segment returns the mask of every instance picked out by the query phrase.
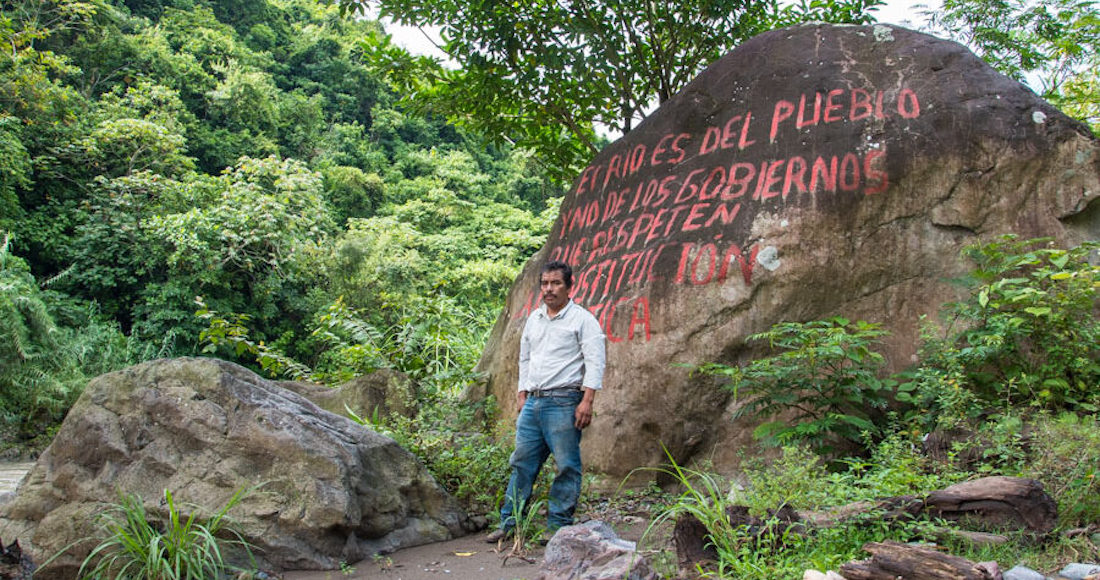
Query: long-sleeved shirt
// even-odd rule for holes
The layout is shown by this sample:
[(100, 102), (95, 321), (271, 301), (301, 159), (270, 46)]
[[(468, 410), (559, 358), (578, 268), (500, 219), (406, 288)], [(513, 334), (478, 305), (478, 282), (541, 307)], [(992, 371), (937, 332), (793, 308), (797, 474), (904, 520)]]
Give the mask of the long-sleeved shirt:
[(519, 363), (518, 391), (533, 391), (575, 386), (601, 390), (604, 371), (606, 365), (605, 336), (596, 318), (584, 308), (570, 301), (553, 318), (549, 317), (545, 304), (541, 306), (528, 317), (521, 337)]

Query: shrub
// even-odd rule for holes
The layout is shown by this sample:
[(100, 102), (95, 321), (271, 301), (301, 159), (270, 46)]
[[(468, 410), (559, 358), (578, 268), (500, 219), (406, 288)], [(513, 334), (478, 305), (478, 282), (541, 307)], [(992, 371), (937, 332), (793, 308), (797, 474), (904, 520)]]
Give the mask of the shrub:
[[(119, 493), (119, 502), (102, 515), (100, 525), (106, 536), (85, 558), (79, 573), (81, 578), (128, 580), (190, 580), (204, 578), (221, 578), (233, 568), (225, 562), (225, 550), (230, 547), (242, 547), (251, 556), (251, 547), (239, 533), (227, 527), (227, 513), (246, 495), (243, 489), (236, 492), (214, 515), (202, 522), (197, 520), (198, 508), (185, 518), (181, 515), (170, 491), (164, 490), (164, 501), (168, 511), (166, 523), (150, 523), (141, 498), (135, 494)], [(232, 536), (230, 540), (219, 538), (219, 534)]]
[(1004, 407), (1022, 405), (1045, 409), (1095, 412), (1100, 410), (1100, 392), (1095, 388), (1100, 382), (1100, 320), (1097, 315), (1100, 267), (1090, 263), (1090, 255), (1100, 248), (1100, 243), (1089, 242), (1068, 250), (1054, 248), (1046, 238), (1020, 241), (1013, 236), (1004, 236), (997, 241), (968, 247), (963, 253), (977, 264), (969, 279), (970, 295), (966, 300), (948, 305), (948, 312), (962, 325), (956, 335), (957, 355), (965, 371), (968, 385), (986, 404)]
[(21, 446), (59, 423), (91, 377), (126, 366), (142, 356), (135, 347), (136, 342), (123, 336), (116, 324), (103, 322), (94, 308), (82, 302), (60, 300), (57, 294), (40, 288), (26, 262), (9, 252), (9, 239), (5, 235), (0, 243), (0, 427)]
[(1088, 526), (1100, 521), (1100, 423), (1096, 416), (1081, 417), (1071, 413), (1063, 413), (1055, 417), (1044, 416), (1034, 423), (1031, 436), (1030, 457), (1024, 464), (1021, 475), (1041, 481), (1047, 491), (1058, 502), (1060, 526), (1066, 529), (1081, 526)]
[(922, 326), (919, 353), (921, 364), (915, 369), (901, 373), (897, 378), (901, 381), (895, 398), (907, 406), (906, 419), (925, 433), (937, 430), (950, 430), (968, 425), (979, 419), (985, 407), (970, 386), (963, 354), (952, 339), (941, 338), (938, 334), (938, 328), (926, 321)]
[(748, 399), (735, 413), (735, 418), (746, 416), (773, 417), (782, 414), (790, 416), (789, 420), (764, 422), (753, 434), (767, 444), (782, 445), (803, 441), (823, 452), (832, 451), (838, 442), (858, 445), (867, 433), (878, 433), (873, 418), (887, 406), (886, 394), (894, 383), (879, 378), (876, 373), (884, 362), (882, 355), (870, 349), (886, 333), (878, 324), (837, 318), (803, 323), (785, 322), (774, 325), (769, 331), (750, 336), (749, 341), (767, 341), (779, 354), (753, 361), (741, 367), (732, 367), (715, 363), (699, 367), (702, 372), (728, 377), (731, 381), (727, 387), (737, 397), (747, 395)]

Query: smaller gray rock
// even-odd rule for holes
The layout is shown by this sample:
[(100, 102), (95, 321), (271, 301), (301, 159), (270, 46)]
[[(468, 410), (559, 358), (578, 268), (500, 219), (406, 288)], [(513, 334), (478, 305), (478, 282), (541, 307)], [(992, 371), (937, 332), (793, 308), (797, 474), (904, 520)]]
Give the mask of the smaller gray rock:
[(659, 576), (654, 571), (645, 557), (637, 553), (635, 543), (620, 539), (605, 522), (594, 520), (578, 525), (560, 528), (547, 545), (538, 580), (658, 580)]
[(1003, 580), (1048, 580), (1047, 577), (1040, 573), (1023, 566), (1017, 565), (1003, 574)]
[(1070, 563), (1059, 572), (1059, 576), (1069, 580), (1083, 580), (1096, 575), (1100, 575), (1100, 565), (1096, 564)]

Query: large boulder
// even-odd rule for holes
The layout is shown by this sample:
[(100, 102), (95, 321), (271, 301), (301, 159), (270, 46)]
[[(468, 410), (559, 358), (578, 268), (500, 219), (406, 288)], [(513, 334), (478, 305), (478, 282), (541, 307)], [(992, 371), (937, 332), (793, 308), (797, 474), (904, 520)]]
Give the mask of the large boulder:
[(739, 450), (752, 443), (752, 419), (729, 420), (734, 401), (709, 377), (691, 374), (684, 366), (713, 361), (738, 362), (760, 355), (759, 346), (745, 339), (781, 321), (807, 321), (839, 315), (881, 323), (892, 334), (883, 347), (891, 371), (913, 363), (922, 315), (935, 316), (943, 303), (960, 297), (948, 280), (969, 268), (958, 252), (965, 245), (1012, 232), (1024, 238), (1050, 236), (1063, 245), (1100, 237), (1100, 158), (1097, 139), (1081, 124), (1065, 116), (1018, 82), (1002, 76), (960, 45), (898, 27), (811, 24), (762, 34), (723, 57), (631, 132), (602, 151), (572, 184), (547, 242), (516, 280), (478, 368), (489, 373), (487, 387), (470, 396), (496, 395), (507, 413), (514, 413), (519, 338), (526, 317), (538, 304), (538, 269), (547, 259), (563, 259), (575, 268), (574, 299), (597, 315), (609, 339), (609, 368), (583, 448), (587, 465), (618, 480), (638, 466), (665, 463), (662, 442), (680, 462), (705, 455), (722, 471), (736, 471)]
[[(337, 569), (341, 561), (353, 562), (375, 553), (452, 538), (469, 531), (468, 517), (413, 456), (390, 439), (333, 414), (237, 365), (213, 359), (174, 359), (147, 363), (93, 379), (72, 409), (54, 439), (22, 483), (14, 501), (0, 508), (0, 537), (21, 540), (39, 562), (95, 532), (95, 516), (117, 501), (119, 491), (140, 494), (149, 513), (164, 515), (164, 489), (170, 490), (178, 504), (196, 504), (212, 511), (222, 506), (237, 490), (255, 487), (230, 514), (238, 531), (256, 547), (261, 565), (286, 569)], [(89, 542), (77, 542), (66, 554), (36, 573), (36, 578), (75, 578), (75, 570), (90, 548)]]

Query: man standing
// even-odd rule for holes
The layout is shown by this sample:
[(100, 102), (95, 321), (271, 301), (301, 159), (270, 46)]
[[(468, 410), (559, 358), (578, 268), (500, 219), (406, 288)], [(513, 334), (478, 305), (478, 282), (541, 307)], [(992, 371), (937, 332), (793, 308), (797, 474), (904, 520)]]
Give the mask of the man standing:
[(580, 444), (582, 430), (591, 423), (594, 394), (601, 388), (605, 364), (605, 336), (595, 316), (569, 299), (573, 282), (572, 269), (561, 261), (551, 261), (543, 266), (540, 277), (540, 291), (543, 304), (528, 317), (521, 338), (519, 359), (518, 412), (515, 449), (510, 459), (512, 470), (501, 512), (500, 527), (485, 538), (492, 543), (511, 536), (516, 525), (516, 512), (526, 506), (539, 471), (549, 455), (554, 454), (557, 472), (549, 491), (548, 530), (551, 534), (562, 526), (571, 525), (581, 489), (582, 471)]

